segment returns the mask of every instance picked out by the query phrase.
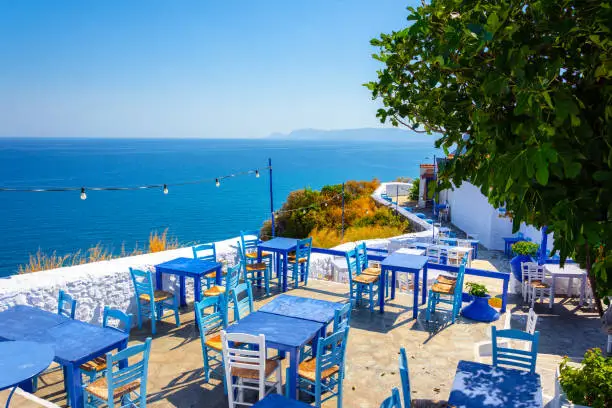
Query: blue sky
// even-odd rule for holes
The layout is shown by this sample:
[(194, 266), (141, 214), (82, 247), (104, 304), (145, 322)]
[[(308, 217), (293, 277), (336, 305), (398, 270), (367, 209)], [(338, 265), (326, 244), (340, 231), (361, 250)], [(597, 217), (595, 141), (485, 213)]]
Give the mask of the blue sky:
[(415, 1), (381, 0), (288, 0), (200, 1), (164, 0), (136, 1), (0, 0), (0, 136), (91, 137), (256, 137), (303, 128), (335, 129), (380, 126), (375, 114), (377, 104), (361, 84), (375, 78), (379, 64), (369, 56), (375, 51), (369, 44), (370, 37), (406, 26), (407, 5)]

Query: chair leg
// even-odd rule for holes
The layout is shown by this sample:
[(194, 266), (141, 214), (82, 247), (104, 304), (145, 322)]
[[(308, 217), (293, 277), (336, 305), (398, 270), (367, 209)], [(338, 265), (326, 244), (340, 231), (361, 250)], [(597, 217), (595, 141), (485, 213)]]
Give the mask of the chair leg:
[(179, 327), (180, 325), (179, 306), (179, 301), (177, 296), (175, 296), (174, 299), (174, 303), (173, 305), (175, 317), (175, 321), (176, 327)]
[(373, 285), (371, 282), (369, 285), (369, 306), (370, 312), (373, 312), (374, 310), (374, 300), (373, 296), (374, 294)]
[(209, 362), (208, 351), (207, 347), (204, 347), (203, 350), (204, 370), (204, 374), (205, 382), (208, 383), (210, 378), (210, 371)]
[(282, 395), (282, 371), (281, 364), (278, 364), (277, 368), (276, 369), (276, 393)]
[(338, 381), (338, 386), (337, 384), (338, 389), (337, 398), (337, 408), (342, 408), (343, 396), (343, 391), (342, 393), (343, 388), (342, 386), (343, 382), (343, 378), (339, 376)]
[(138, 300), (137, 309), (137, 318), (138, 328), (139, 330), (142, 329), (142, 312), (141, 308), (140, 303)]

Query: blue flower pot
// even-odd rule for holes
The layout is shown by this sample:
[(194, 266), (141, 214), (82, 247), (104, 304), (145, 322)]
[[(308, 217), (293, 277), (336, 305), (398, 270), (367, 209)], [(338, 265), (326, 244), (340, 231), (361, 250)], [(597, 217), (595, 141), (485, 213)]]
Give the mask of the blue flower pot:
[(473, 320), (483, 322), (491, 322), (499, 319), (500, 315), (501, 314), (487, 303), (490, 298), (489, 294), (484, 297), (479, 297), (473, 296), (473, 301), (467, 306), (462, 309), (462, 315), (467, 318)]
[(511, 259), (510, 263), (512, 272), (517, 280), (521, 283), (522, 279), (521, 263), (526, 262), (533, 262), (533, 259), (528, 255), (516, 255), (515, 257)]

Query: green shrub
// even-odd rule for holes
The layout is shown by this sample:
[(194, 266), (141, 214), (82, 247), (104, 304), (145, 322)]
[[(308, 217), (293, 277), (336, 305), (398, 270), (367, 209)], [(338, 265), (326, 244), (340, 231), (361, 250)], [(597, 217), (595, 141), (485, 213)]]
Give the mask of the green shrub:
[(512, 250), (516, 255), (521, 255), (536, 256), (538, 248), (538, 244), (528, 241), (519, 241), (512, 245)]
[(416, 178), (418, 179), (413, 180), (411, 190), (410, 188), (409, 196), (410, 200), (414, 201), (418, 201), (419, 195), (420, 182), (420, 178)]
[(468, 293), (473, 296), (478, 297), (485, 297), (488, 293), (487, 287), (481, 284), (472, 282), (469, 282), (465, 285), (469, 288)]
[(602, 356), (601, 350), (597, 348), (587, 350), (582, 362), (583, 366), (579, 368), (575, 368), (568, 365), (568, 359), (566, 356), (560, 366), (560, 375), (559, 380), (562, 387), (569, 400), (574, 404), (585, 405), (597, 408), (612, 407), (612, 358)]

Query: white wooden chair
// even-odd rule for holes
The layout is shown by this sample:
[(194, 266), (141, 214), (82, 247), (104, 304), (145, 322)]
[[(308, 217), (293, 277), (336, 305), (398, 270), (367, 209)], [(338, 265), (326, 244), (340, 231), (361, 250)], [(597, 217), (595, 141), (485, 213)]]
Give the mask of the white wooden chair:
[(545, 281), (545, 268), (541, 265), (534, 266), (527, 268), (527, 275), (528, 283), (527, 287), (528, 293), (528, 301), (530, 300), (531, 304), (531, 308), (533, 308), (535, 303), (536, 298), (540, 298), (540, 303), (542, 303), (544, 297), (549, 298), (549, 308), (552, 309), (553, 303), (551, 293), (551, 287), (549, 283)]
[(524, 302), (531, 301), (528, 299), (529, 291), (529, 271), (535, 269), (538, 265), (534, 262), (522, 262), (521, 265), (522, 278), (521, 285), (521, 294), (522, 292)]
[[(228, 333), (221, 331), (222, 345), (229, 405), (230, 408), (234, 408), (238, 406), (250, 406), (254, 403), (244, 402), (244, 390), (250, 390), (258, 392), (258, 400), (262, 400), (266, 395), (275, 390), (278, 394), (282, 394), (281, 361), (277, 358), (267, 359), (266, 354), (266, 344), (264, 335), (252, 335), (240, 333)], [(234, 348), (235, 343), (240, 343), (240, 348)], [(268, 381), (271, 376), (275, 376), (275, 381)]]
[(534, 312), (533, 308), (530, 308), (527, 319), (526, 330), (529, 334), (534, 334), (538, 317), (538, 315)]
[(426, 254), (429, 259), (429, 262), (436, 263), (440, 264), (441, 251), (437, 248), (433, 247), (429, 247), (426, 251)]
[(449, 265), (460, 266), (463, 256), (464, 252), (458, 249), (452, 249), (447, 251), (447, 264)]

